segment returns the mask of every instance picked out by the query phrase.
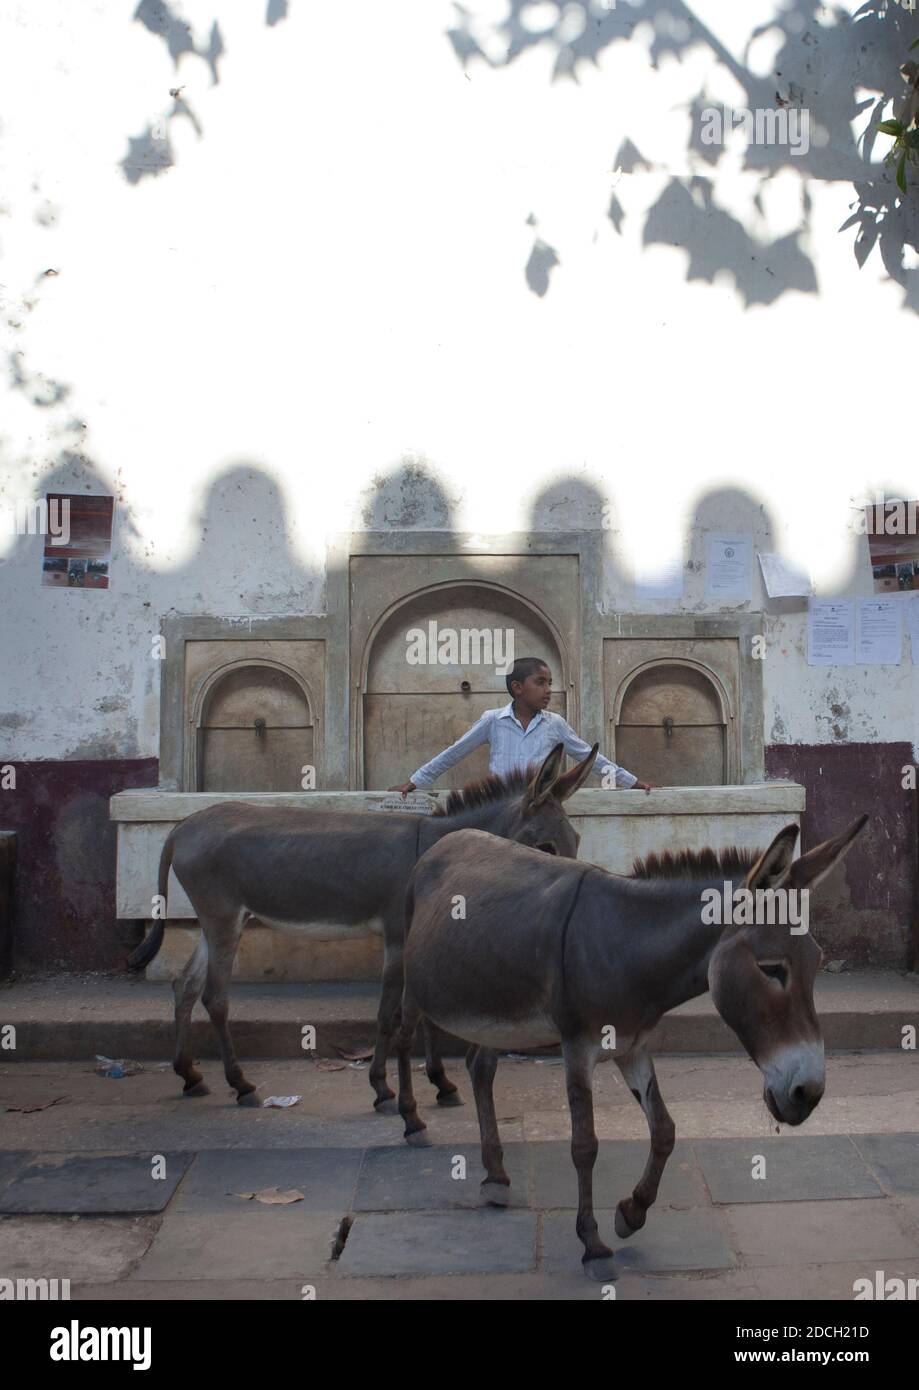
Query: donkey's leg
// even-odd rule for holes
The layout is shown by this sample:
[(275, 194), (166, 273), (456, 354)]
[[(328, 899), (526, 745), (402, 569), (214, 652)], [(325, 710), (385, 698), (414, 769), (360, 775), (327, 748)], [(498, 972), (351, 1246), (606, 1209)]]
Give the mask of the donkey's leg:
[(643, 1176), (630, 1197), (618, 1202), (614, 1228), (618, 1236), (625, 1239), (645, 1224), (647, 1210), (656, 1200), (660, 1179), (675, 1142), (675, 1127), (660, 1094), (652, 1058), (644, 1048), (640, 1047), (627, 1055), (615, 1059), (624, 1079), (645, 1113), (650, 1130), (651, 1148)]
[(571, 1153), (578, 1177), (578, 1207), (576, 1230), (585, 1250), (582, 1261), (586, 1272), (596, 1279), (614, 1279), (611, 1249), (601, 1241), (593, 1211), (592, 1174), (598, 1150), (598, 1142), (594, 1127), (592, 1085), (592, 1074), (596, 1059), (594, 1048), (577, 1039), (562, 1041), (568, 1100), (571, 1114), (572, 1134)]
[(426, 1072), (429, 1080), (437, 1089), (437, 1103), (443, 1106), (456, 1106), (464, 1104), (456, 1086), (446, 1075), (441, 1052), (442, 1031), (427, 1019), (422, 1022), (426, 1051)]
[(398, 1107), (405, 1124), (404, 1137), (409, 1144), (415, 1147), (426, 1147), (430, 1142), (426, 1132), (426, 1126), (419, 1116), (413, 1090), (411, 1067), (411, 1047), (421, 1012), (410, 998), (404, 993), (401, 1008), (401, 1021), (396, 1035), (395, 1044), (398, 1061), (399, 1087)]
[(184, 1081), (183, 1094), (187, 1096), (201, 1096), (209, 1093), (201, 1073), (195, 1067), (190, 1048), (189, 1032), (191, 1017), (195, 1003), (200, 996), (205, 984), (208, 956), (207, 940), (202, 928), (196, 948), (174, 985), (175, 1005), (176, 1039), (173, 1069)]
[(260, 1103), (255, 1084), (247, 1081), (238, 1062), (228, 1024), (228, 996), (232, 967), (243, 928), (244, 913), (240, 911), (235, 914), (210, 918), (206, 925), (209, 953), (207, 976), (203, 997), (203, 1001), (218, 1035), (226, 1079), (231, 1088), (236, 1089), (238, 1104), (257, 1107)]
[(380, 1113), (393, 1113), (396, 1106), (389, 1104), (395, 1100), (395, 1093), (388, 1085), (386, 1075), (386, 1063), (399, 1022), (399, 1014), (403, 984), (403, 944), (401, 937), (397, 942), (391, 939), (393, 928), (387, 920), (384, 926), (385, 940), (380, 1002), (378, 1008), (375, 1047), (369, 1071), (369, 1081), (376, 1094), (374, 1106)]
[(472, 1046), (467, 1054), (466, 1063), (472, 1082), (480, 1130), (482, 1162), (487, 1174), (481, 1185), (482, 1196), (491, 1205), (503, 1207), (508, 1205), (510, 1182), (503, 1165), (503, 1153), (496, 1118), (493, 1095), (493, 1084), (498, 1062), (498, 1053), (482, 1046)]

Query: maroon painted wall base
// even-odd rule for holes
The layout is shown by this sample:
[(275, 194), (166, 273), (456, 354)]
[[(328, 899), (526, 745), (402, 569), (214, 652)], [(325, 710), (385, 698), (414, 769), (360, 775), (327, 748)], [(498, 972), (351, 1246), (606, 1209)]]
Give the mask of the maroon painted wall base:
[(913, 764), (910, 743), (819, 745), (769, 745), (766, 750), (766, 777), (797, 781), (806, 787), (807, 806), (802, 825), (802, 846), (805, 850), (835, 835), (864, 811), (871, 819), (845, 859), (815, 892), (810, 917), (811, 930), (828, 958), (844, 958), (851, 964), (913, 968), (919, 956), (919, 832), (917, 828), (917, 792), (903, 789), (903, 768)]
[(158, 759), (133, 760), (11, 762), (16, 770), (16, 789), (0, 790), (0, 829), (14, 830), (18, 833), (13, 955), (14, 970), (101, 971), (121, 968), (129, 949), (130, 927), (115, 918), (116, 832), (109, 818), (109, 797), (120, 790), (157, 786)]

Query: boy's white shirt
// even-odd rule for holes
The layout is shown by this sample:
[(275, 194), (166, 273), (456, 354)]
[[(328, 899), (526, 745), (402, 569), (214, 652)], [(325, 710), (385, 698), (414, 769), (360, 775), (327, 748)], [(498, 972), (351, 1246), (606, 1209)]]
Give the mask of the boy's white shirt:
[[(581, 760), (589, 753), (590, 747), (560, 714), (549, 711), (536, 712), (525, 730), (515, 714), (512, 701), (504, 707), (487, 711), (457, 741), (414, 772), (409, 779), (416, 787), (431, 787), (445, 772), (483, 743), (490, 745), (489, 767), (491, 772), (501, 775), (543, 760), (555, 745), (562, 742), (568, 754)], [(599, 776), (612, 769), (617, 787), (632, 788), (638, 780), (635, 776), (598, 753), (593, 770)]]

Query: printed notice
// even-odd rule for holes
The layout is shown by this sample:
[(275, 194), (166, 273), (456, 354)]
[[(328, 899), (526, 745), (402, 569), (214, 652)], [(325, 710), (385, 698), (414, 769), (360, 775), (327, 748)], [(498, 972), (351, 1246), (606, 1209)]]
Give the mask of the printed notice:
[(903, 599), (905, 624), (910, 638), (913, 664), (919, 666), (919, 594), (912, 594)]
[(809, 596), (813, 590), (808, 573), (777, 554), (759, 552), (759, 561), (767, 594), (769, 598), (800, 597)]
[(854, 615), (855, 609), (854, 600), (821, 600), (811, 599), (808, 608), (808, 664), (818, 666), (854, 665), (855, 646)]
[(901, 600), (897, 598), (859, 598), (858, 603), (857, 664), (900, 665), (902, 656)]
[(710, 534), (707, 538), (706, 561), (706, 597), (735, 602), (752, 600), (752, 564), (753, 540), (751, 535)]

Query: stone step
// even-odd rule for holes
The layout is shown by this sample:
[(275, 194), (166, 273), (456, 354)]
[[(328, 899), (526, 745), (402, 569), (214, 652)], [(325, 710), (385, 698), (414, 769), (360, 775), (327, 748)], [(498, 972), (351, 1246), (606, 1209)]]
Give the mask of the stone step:
[[(0, 1057), (3, 1061), (92, 1060), (96, 1054), (144, 1061), (170, 1058), (173, 1050), (173, 998), (170, 986), (132, 977), (71, 976), (7, 982), (0, 989)], [(316, 1031), (316, 1054), (334, 1058), (336, 1047), (352, 1050), (373, 1045), (378, 993), (371, 983), (265, 984), (234, 983), (230, 994), (230, 1018), (235, 1045), (241, 1058), (291, 1058), (303, 1056), (303, 1026), (312, 1025)], [(828, 1050), (901, 1049), (906, 1028), (919, 1029), (919, 976), (879, 970), (819, 975), (815, 998)], [(720, 1053), (741, 1051), (741, 1045), (716, 1012), (708, 994), (666, 1015), (648, 1043), (656, 1053)], [(200, 1003), (191, 1027), (193, 1053), (202, 1060), (219, 1056), (215, 1034)], [(465, 1051), (461, 1041), (450, 1039), (447, 1053), (457, 1055)], [(9, 1048), (5, 1025), (15, 1027), (15, 1048)]]

